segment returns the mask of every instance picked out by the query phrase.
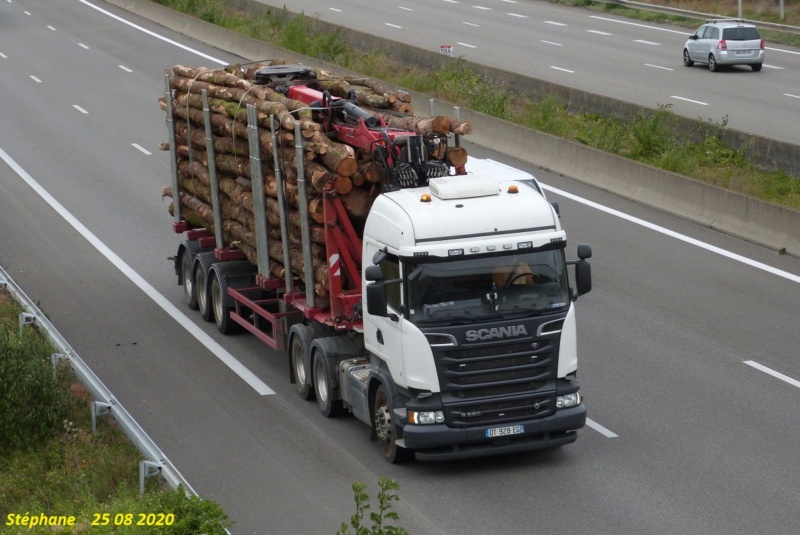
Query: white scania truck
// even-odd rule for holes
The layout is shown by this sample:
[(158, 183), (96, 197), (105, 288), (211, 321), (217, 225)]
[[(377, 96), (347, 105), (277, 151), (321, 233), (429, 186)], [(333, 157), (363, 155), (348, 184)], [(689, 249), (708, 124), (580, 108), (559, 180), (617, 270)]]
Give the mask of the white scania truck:
[[(549, 203), (535, 177), (490, 160), (470, 159), (462, 176), (431, 155), (441, 154), (441, 140), (387, 129), (354, 108), (326, 97), (308, 104), (327, 106), (328, 127), (343, 125), (384, 141), (367, 143), (384, 166), (386, 188), (373, 201), (365, 222), (351, 222), (336, 191), (328, 187), (323, 195), (328, 286), (326, 297), (314, 296), (314, 275), (276, 277), (263, 256), (256, 262), (243, 258), (216, 228), (199, 228), (182, 220), (176, 209), (175, 231), (187, 232), (175, 256), (175, 268), (188, 304), (216, 323), (224, 334), (245, 328), (275, 349), (286, 350), (290, 377), (303, 399), (315, 399), (324, 415), (331, 417), (349, 412), (369, 426), (384, 458), (392, 463), (414, 458), (425, 461), (454, 460), (556, 447), (574, 442), (587, 417), (576, 375), (578, 365), (575, 299), (591, 290), (590, 246), (578, 245), (577, 260), (566, 260), (566, 234), (561, 228), (557, 205)], [(260, 218), (256, 209), (255, 236), (267, 235), (269, 214)], [(276, 206), (284, 237), (289, 231), (285, 201)], [(302, 229), (304, 253), (312, 246), (308, 228)], [(251, 164), (258, 164), (258, 143), (250, 143)], [(295, 99), (315, 94), (301, 86)], [(177, 175), (173, 177), (173, 198), (179, 199)], [(170, 136), (174, 111), (167, 105)], [(284, 248), (283, 265), (291, 264), (290, 253)], [(171, 137), (172, 159), (176, 161), (175, 140)], [(253, 180), (253, 196), (260, 194)], [(251, 117), (251, 132), (258, 132)]]

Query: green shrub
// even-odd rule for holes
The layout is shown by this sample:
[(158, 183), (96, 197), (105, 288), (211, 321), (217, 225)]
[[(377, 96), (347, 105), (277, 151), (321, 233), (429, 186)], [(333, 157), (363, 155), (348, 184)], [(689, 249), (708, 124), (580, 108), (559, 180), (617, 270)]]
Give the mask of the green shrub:
[(368, 485), (361, 483), (352, 484), (356, 508), (356, 512), (351, 516), (349, 527), (344, 521), (336, 535), (351, 535), (350, 527), (354, 529), (353, 535), (408, 535), (407, 531), (401, 527), (384, 524), (388, 521), (399, 521), (398, 513), (391, 511), (392, 503), (399, 500), (398, 494), (399, 484), (393, 479), (381, 476), (378, 482), (380, 490), (377, 495), (379, 503), (378, 510), (370, 513), (369, 518), (372, 524), (370, 528), (366, 526), (364, 516), (370, 508), (370, 498), (364, 491)]
[(59, 380), (54, 375), (51, 359), (53, 348), (33, 327), (27, 326), (20, 330), (16, 328), (17, 318), (12, 313), (3, 316), (0, 331), (0, 451), (6, 452), (18, 449), (31, 449), (63, 429), (63, 422), (69, 412), (71, 400), (69, 391), (59, 387)]

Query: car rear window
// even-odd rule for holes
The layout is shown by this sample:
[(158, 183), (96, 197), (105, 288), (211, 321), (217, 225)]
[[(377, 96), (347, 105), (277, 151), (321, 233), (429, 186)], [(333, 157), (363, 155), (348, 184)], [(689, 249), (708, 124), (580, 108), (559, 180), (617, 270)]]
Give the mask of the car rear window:
[(761, 39), (760, 33), (758, 31), (755, 27), (737, 27), (735, 28), (727, 28), (723, 30), (723, 39), (727, 40), (736, 41), (757, 40)]

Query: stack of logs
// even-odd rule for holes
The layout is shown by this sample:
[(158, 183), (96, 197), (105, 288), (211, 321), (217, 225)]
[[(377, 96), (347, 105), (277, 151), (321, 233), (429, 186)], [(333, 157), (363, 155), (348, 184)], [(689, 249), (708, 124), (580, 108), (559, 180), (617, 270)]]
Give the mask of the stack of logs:
[[(336, 190), (356, 229), (363, 225), (373, 200), (382, 192), (381, 174), (370, 153), (328, 139), (306, 103), (289, 99), (267, 86), (253, 83), (255, 73), (260, 67), (287, 63), (277, 60), (244, 68), (234, 65), (218, 70), (174, 66), (170, 77), (179, 187), (182, 218), (191, 225), (215, 231), (201, 91), (207, 91), (220, 196), (223, 235), (226, 245), (240, 249), (252, 263), (257, 261), (252, 189), (247, 130), (247, 104), (256, 107), (262, 168), (268, 224), (272, 275), (283, 279), (284, 272), (275, 168), (271, 130), (274, 125), (278, 149), (278, 167), (282, 175), (288, 216), (292, 275), (302, 278), (303, 269), (296, 155), (295, 124), (299, 123), (303, 149), (303, 170), (307, 182), (308, 210), (311, 230), (313, 267), (316, 295), (327, 296), (328, 282), (321, 192), (328, 183)], [(314, 70), (317, 79), (303, 82), (307, 86), (344, 98), (354, 89), (358, 104), (384, 120), (387, 126), (422, 134), (430, 133), (463, 135), (471, 133), (471, 124), (443, 116), (428, 118), (414, 116), (409, 94), (391, 90), (371, 79), (335, 76), (320, 70)], [(450, 147), (447, 156), (451, 166), (463, 166), (468, 156), (462, 147)], [(174, 198), (172, 187), (162, 187), (162, 196)], [(168, 110), (164, 96), (158, 100), (163, 111)], [(351, 287), (357, 288), (360, 281), (351, 281)], [(169, 145), (164, 143), (161, 150), (169, 150)]]

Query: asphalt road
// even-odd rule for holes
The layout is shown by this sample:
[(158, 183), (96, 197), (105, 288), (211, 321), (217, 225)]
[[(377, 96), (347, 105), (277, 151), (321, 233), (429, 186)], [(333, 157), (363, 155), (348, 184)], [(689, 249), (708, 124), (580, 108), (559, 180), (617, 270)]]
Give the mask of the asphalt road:
[[(168, 157), (157, 148), (167, 138), (164, 117), (156, 102), (164, 87), (163, 70), (175, 64), (202, 65), (239, 60), (106, 5), (82, 0), (20, 0), (0, 4), (0, 93), (4, 104), (0, 148), (0, 263), (35, 302), (202, 496), (218, 501), (236, 522), (232, 534), (334, 533), (353, 511), (351, 483), (368, 482), (373, 499), (380, 474), (398, 479), (402, 501), (397, 506), (402, 524), (413, 534), (676, 534), (793, 533), (800, 518), (800, 465), (795, 461), (800, 434), (799, 261), (510, 160), (505, 163), (534, 172), (560, 206), (572, 253), (582, 241), (593, 245), (594, 290), (578, 301), (580, 374), (591, 422), (575, 444), (550, 452), (485, 459), (469, 463), (388, 465), (382, 460), (364, 425), (352, 418), (324, 419), (314, 404), (299, 400), (287, 378), (287, 359), (249, 336), (223, 337), (184, 307), (169, 260), (179, 241), (158, 189), (169, 182)], [(474, 156), (502, 158), (470, 146)]]
[(677, 114), (694, 119), (708, 120), (739, 130), (790, 143), (800, 143), (795, 123), (790, 119), (800, 112), (800, 49), (767, 43), (766, 58), (763, 70), (757, 73), (746, 67), (733, 67), (718, 73), (709, 72), (707, 66), (684, 67), (682, 60), (683, 45), (692, 30), (676, 26), (625, 19), (619, 15), (528, 0), (484, 0), (473, 2), (458, 0), (399, 0), (395, 1), (333, 0), (322, 4), (313, 0), (258, 0), (264, 4), (319, 18), (324, 21), (438, 52), (442, 45), (451, 45), (455, 57), (652, 108), (667, 106)]

